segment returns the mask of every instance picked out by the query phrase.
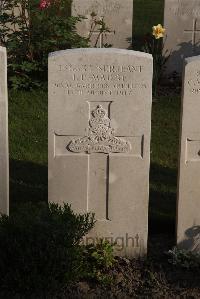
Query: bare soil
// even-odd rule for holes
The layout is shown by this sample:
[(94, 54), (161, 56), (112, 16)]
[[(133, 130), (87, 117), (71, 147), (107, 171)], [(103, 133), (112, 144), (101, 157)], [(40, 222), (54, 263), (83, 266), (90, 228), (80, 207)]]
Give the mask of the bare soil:
[(144, 260), (131, 260), (124, 258), (117, 258), (117, 262), (114, 268), (109, 271), (109, 275), (114, 278), (112, 284), (106, 287), (91, 281), (82, 281), (66, 287), (56, 298), (62, 299), (67, 298), (93, 298), (152, 298), (168, 298), (172, 299), (177, 298), (200, 298), (200, 269), (195, 271), (179, 268), (170, 264), (166, 252), (174, 246), (174, 238), (170, 235), (153, 235), (149, 241), (148, 257)]

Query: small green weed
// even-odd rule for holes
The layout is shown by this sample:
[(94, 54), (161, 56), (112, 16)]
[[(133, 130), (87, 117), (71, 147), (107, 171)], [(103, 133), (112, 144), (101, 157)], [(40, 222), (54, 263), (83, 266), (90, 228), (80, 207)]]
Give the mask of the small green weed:
[(113, 249), (113, 245), (107, 241), (103, 240), (100, 240), (96, 245), (92, 244), (86, 246), (84, 250), (84, 258), (85, 270), (83, 276), (90, 279), (95, 280), (104, 285), (110, 285), (113, 281), (113, 277), (108, 274), (108, 270), (110, 270), (114, 265), (116, 261), (114, 255)]

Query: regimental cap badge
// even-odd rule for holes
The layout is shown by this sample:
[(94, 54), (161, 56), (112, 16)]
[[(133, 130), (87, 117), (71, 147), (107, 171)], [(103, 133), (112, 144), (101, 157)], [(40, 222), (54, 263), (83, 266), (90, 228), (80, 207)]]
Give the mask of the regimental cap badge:
[(68, 145), (67, 148), (72, 152), (79, 153), (83, 152), (90, 153), (127, 153), (131, 151), (131, 144), (123, 139), (115, 136), (114, 128), (111, 128), (111, 121), (107, 114), (106, 110), (100, 105), (96, 105), (98, 106), (91, 112), (91, 117), (89, 121), (88, 131), (88, 135), (77, 139), (73, 139)]

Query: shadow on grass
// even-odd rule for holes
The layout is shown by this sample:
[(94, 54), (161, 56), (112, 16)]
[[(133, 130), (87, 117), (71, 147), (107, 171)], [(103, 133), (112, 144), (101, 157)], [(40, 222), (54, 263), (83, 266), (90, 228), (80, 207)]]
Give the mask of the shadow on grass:
[(36, 202), (43, 201), (47, 201), (48, 195), (47, 196), (48, 178), (48, 170), (47, 166), (34, 163), (27, 161), (11, 160), (10, 163), (10, 202), (11, 210), (16, 205), (20, 203), (24, 203), (28, 201)]
[(169, 168), (156, 164), (152, 164), (150, 174), (150, 195), (149, 218), (149, 232), (152, 234), (163, 233), (167, 233), (174, 234), (175, 230), (176, 201), (177, 172), (177, 169), (173, 168), (173, 169)]

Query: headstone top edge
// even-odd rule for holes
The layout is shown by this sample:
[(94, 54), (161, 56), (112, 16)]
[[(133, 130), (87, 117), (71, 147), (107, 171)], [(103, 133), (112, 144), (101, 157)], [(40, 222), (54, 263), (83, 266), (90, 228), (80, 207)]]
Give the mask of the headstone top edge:
[(96, 54), (108, 54), (112, 52), (112, 53), (133, 56), (141, 57), (151, 59), (149, 60), (153, 60), (152, 55), (147, 53), (143, 52), (128, 50), (124, 49), (112, 48), (107, 49), (107, 48), (102, 49), (98, 48), (80, 48), (76, 49), (70, 49), (58, 51), (53, 52), (49, 53), (49, 58), (58, 56), (62, 56), (74, 53), (79, 54), (91, 53)]
[(196, 55), (198, 56), (194, 56), (186, 58), (185, 59), (185, 65), (189, 64), (193, 62), (196, 62), (198, 59), (200, 62), (200, 55)]

